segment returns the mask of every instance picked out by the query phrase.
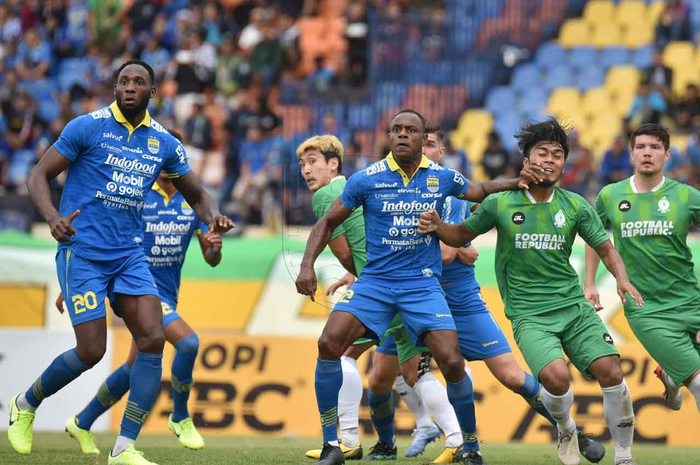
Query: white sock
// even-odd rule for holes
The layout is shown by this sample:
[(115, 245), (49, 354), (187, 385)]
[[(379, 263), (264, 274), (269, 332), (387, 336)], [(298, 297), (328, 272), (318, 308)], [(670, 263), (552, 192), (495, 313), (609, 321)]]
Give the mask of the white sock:
[(131, 445), (135, 445), (135, 440), (119, 435), (117, 438), (112, 453), (112, 457), (115, 457), (125, 450)]
[(608, 387), (602, 387), (605, 419), (612, 436), (615, 448), (615, 463), (632, 458), (631, 451), (631, 446), (633, 441), (634, 429), (634, 415), (632, 402), (629, 390), (626, 381), (623, 379), (622, 383), (616, 386)]
[(698, 375), (688, 384), (688, 388), (693, 395), (695, 399), (698, 410), (700, 412), (700, 375)]
[(24, 392), (19, 396), (17, 397), (16, 402), (17, 407), (22, 411), (28, 411), (32, 413), (36, 412), (36, 407), (32, 406), (27, 400)]
[(456, 414), (452, 406), (449, 401), (445, 387), (438, 381), (432, 373), (428, 372), (419, 379), (414, 388), (417, 393), (438, 425), (445, 435), (446, 439), (445, 447), (457, 447), (461, 445), (463, 441), (462, 435)]
[(574, 395), (570, 388), (563, 396), (557, 396), (550, 393), (542, 386), (540, 393), (543, 404), (557, 422), (557, 426), (558, 430), (571, 432), (575, 431), (576, 427), (575, 423), (571, 416), (570, 411), (574, 401)]
[(395, 386), (399, 395), (409, 408), (415, 417), (416, 423), (416, 427), (419, 429), (431, 429), (435, 427), (435, 425), (431, 419), (424, 404), (414, 389), (407, 384), (403, 376), (399, 375), (395, 381)]
[(343, 374), (343, 382), (339, 392), (338, 411), (338, 418), (340, 430), (339, 438), (341, 443), (348, 447), (353, 448), (359, 443), (359, 409), (363, 392), (362, 379), (355, 359), (345, 356), (341, 356), (341, 366)]

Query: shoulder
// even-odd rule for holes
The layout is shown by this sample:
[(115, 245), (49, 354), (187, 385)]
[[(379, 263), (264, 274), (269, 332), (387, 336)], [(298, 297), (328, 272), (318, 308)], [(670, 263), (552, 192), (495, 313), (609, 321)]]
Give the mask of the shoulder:
[(332, 191), (329, 183), (319, 189), (314, 193), (312, 197), (312, 201), (313, 205), (317, 205), (319, 203), (326, 201), (332, 197), (336, 197)]
[(388, 165), (385, 159), (382, 159), (370, 165), (366, 168), (353, 174), (350, 179), (357, 176), (364, 177), (373, 176), (383, 172), (388, 169)]

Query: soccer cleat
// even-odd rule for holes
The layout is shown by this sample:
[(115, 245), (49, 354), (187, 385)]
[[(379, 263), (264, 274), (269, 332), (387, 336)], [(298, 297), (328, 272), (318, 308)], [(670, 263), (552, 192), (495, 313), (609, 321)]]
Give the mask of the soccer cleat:
[(370, 450), (370, 453), (367, 455), (366, 460), (397, 460), (397, 448), (395, 444), (391, 449), (388, 444), (379, 440)]
[[(351, 448), (340, 443), (339, 447), (343, 453), (346, 460), (358, 460), (362, 459), (363, 455), (363, 450), (361, 444), (359, 443), (354, 447)], [(316, 449), (314, 450), (310, 450), (306, 452), (306, 457), (314, 459), (319, 459), (321, 455), (322, 451), (321, 449)]]
[(18, 393), (11, 399), (9, 407), (10, 414), (9, 425), (7, 432), (9, 441), (16, 452), (23, 455), (27, 455), (31, 452), (33, 440), (33, 424), (35, 417), (35, 413), (20, 410), (16, 402), (21, 393)]
[(334, 446), (324, 441), (322, 450), (316, 465), (339, 465), (345, 463), (345, 458), (343, 452), (339, 446)]
[(129, 445), (129, 447), (116, 456), (112, 456), (112, 453), (110, 452), (108, 460), (108, 465), (159, 465), (149, 461), (143, 457), (143, 452), (137, 451), (133, 445)]
[(462, 446), (457, 447), (445, 447), (441, 454), (433, 461), (431, 463), (435, 464), (439, 464), (460, 463), (464, 455)]
[(580, 454), (592, 463), (599, 463), (605, 455), (605, 449), (602, 444), (586, 436), (579, 430), (577, 430), (578, 436), (578, 445)]
[(581, 456), (579, 451), (578, 442), (578, 436), (575, 432), (563, 431), (559, 431), (558, 444), (558, 456), (563, 465), (579, 465)]
[(636, 460), (632, 459), (626, 459), (619, 462), (615, 462), (617, 463), (614, 465), (637, 465), (637, 464)]
[(80, 428), (77, 424), (77, 417), (73, 416), (67, 420), (65, 427), (65, 431), (73, 438), (77, 440), (84, 454), (99, 455), (100, 452), (95, 443), (94, 435), (91, 431)]
[(676, 411), (681, 409), (683, 397), (682, 398), (681, 388), (675, 386), (668, 377), (667, 373), (663, 370), (661, 366), (657, 366), (655, 370), (655, 374), (660, 381), (664, 384), (665, 390), (662, 396), (665, 403), (669, 408)]
[(205, 444), (204, 440), (197, 430), (191, 418), (189, 417), (179, 422), (174, 422), (171, 414), (168, 418), (168, 427), (178, 438), (179, 442), (188, 449), (196, 450), (204, 448)]
[(404, 457), (415, 457), (423, 453), (427, 445), (440, 437), (441, 433), (440, 429), (435, 425), (433, 424), (431, 428), (423, 428), (415, 429), (412, 434), (413, 440), (406, 452)]
[(486, 465), (486, 462), (478, 451), (471, 451), (468, 453), (463, 455), (462, 462), (463, 464), (472, 465)]

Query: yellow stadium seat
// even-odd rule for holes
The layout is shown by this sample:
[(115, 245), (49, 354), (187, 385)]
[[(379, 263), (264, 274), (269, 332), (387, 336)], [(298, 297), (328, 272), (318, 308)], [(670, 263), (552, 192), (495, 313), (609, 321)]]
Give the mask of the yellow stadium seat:
[(685, 94), (687, 85), (693, 83), (698, 84), (700, 80), (700, 71), (696, 68), (677, 68), (674, 73), (672, 91), (677, 97), (681, 97)]
[(691, 136), (687, 135), (671, 134), (671, 146), (675, 148), (682, 153), (686, 153), (690, 140)]
[(472, 109), (463, 113), (459, 120), (458, 129), (460, 132), (464, 130), (468, 133), (488, 134), (493, 129), (493, 117), (490, 112), (484, 110)]
[(580, 135), (587, 134), (589, 127), (589, 118), (580, 111), (576, 111), (560, 119), (560, 122), (564, 123), (570, 126), (573, 130), (577, 131)]
[(646, 20), (647, 16), (647, 7), (643, 0), (627, 0), (619, 3), (616, 10), (616, 19), (619, 24), (627, 25)]
[(647, 18), (650, 23), (655, 24), (658, 22), (661, 15), (664, 10), (666, 5), (665, 1), (655, 1), (648, 6), (647, 14)]
[(553, 91), (549, 98), (548, 111), (558, 117), (564, 117), (576, 111), (580, 104), (580, 94), (577, 88), (569, 87), (564, 88), (558, 88)]
[(605, 87), (598, 87), (587, 90), (582, 99), (582, 110), (584, 114), (594, 116), (602, 112), (608, 111), (612, 100), (610, 93)]
[(637, 90), (637, 86), (625, 92), (617, 92), (613, 93), (613, 97), (612, 101), (611, 110), (616, 114), (621, 117), (625, 117), (628, 113), (634, 99)]
[(642, 20), (629, 23), (625, 25), (620, 42), (625, 46), (632, 48), (638, 48), (653, 43), (655, 36), (655, 29), (653, 23)]
[(628, 92), (630, 88), (636, 89), (641, 79), (641, 74), (639, 70), (632, 66), (617, 66), (610, 69), (606, 76), (605, 87), (615, 92), (619, 91), (623, 93)]
[(681, 68), (687, 68), (689, 64), (693, 62), (695, 50), (691, 42), (670, 42), (663, 51), (663, 60), (665, 65), (677, 70)]
[(473, 164), (480, 164), (487, 144), (487, 138), (484, 136), (476, 136), (467, 142), (466, 147), (468, 158)]
[(589, 127), (589, 131), (602, 138), (609, 137), (615, 137), (622, 131), (622, 122), (621, 118), (608, 112), (601, 112), (594, 116), (591, 121), (591, 125)]
[(598, 24), (602, 22), (608, 21), (614, 16), (615, 6), (613, 2), (604, 0), (596, 0), (592, 1), (589, 1), (586, 5), (583, 12), (583, 17), (585, 21), (591, 24)]
[(457, 130), (453, 130), (455, 131), (450, 131), (449, 136), (451, 145), (455, 148), (460, 149), (464, 149), (466, 143), (465, 134)]
[(595, 46), (600, 48), (618, 45), (622, 43), (622, 29), (617, 23), (611, 22), (599, 22), (594, 28), (593, 34), (590, 42)]
[(571, 47), (581, 45), (589, 45), (590, 27), (588, 23), (581, 19), (568, 19), (562, 27), (559, 40), (562, 46), (567, 47)]

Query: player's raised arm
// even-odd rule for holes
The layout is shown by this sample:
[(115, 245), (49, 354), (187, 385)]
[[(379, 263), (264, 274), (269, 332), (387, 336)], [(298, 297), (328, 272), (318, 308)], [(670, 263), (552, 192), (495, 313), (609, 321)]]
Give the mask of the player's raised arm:
[(483, 201), (488, 195), (499, 192), (509, 190), (529, 189), (530, 184), (537, 184), (543, 180), (542, 175), (544, 171), (542, 167), (531, 164), (526, 164), (523, 168), (518, 178), (499, 180), (495, 180), (478, 183), (468, 181), (468, 190), (464, 198), (472, 202), (479, 203)]
[(456, 225), (444, 223), (435, 209), (430, 211), (421, 213), (418, 228), (418, 233), (425, 234), (435, 232), (440, 240), (440, 241), (451, 247), (462, 247), (474, 239), (477, 236), (473, 234), (462, 224)]
[(595, 284), (598, 267), (600, 262), (600, 258), (596, 252), (587, 243), (585, 246), (585, 278), (584, 293), (586, 298), (594, 307), (598, 311), (604, 309), (600, 301), (600, 297)]
[(350, 215), (352, 211), (343, 205), (340, 199), (336, 199), (333, 203), (328, 211), (316, 224), (312, 230), (307, 243), (299, 275), (296, 281), (297, 290), (300, 294), (307, 295), (314, 301), (317, 284), (314, 268), (314, 263), (318, 256), (329, 243), (332, 237), (333, 230), (345, 221)]
[(234, 222), (227, 217), (220, 214), (216, 202), (205, 192), (196, 176), (191, 172), (179, 177), (173, 178), (172, 181), (176, 188), (180, 191), (202, 222), (209, 225), (210, 232), (222, 233), (226, 232), (235, 227)]
[(357, 272), (354, 263), (352, 252), (349, 243), (345, 234), (342, 234), (329, 242), (329, 247), (334, 255), (345, 269), (354, 276), (357, 277)]

